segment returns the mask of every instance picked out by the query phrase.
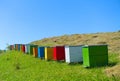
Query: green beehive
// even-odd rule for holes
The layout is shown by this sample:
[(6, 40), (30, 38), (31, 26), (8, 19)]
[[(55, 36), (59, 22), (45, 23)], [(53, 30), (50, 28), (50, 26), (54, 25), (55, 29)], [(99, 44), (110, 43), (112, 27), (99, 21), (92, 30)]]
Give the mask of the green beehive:
[(83, 59), (83, 63), (84, 67), (90, 67), (101, 66), (109, 64), (108, 63), (108, 49), (107, 45), (86, 45), (88, 46), (83, 46), (82, 49)]
[(21, 45), (23, 44), (20, 44), (20, 52), (21, 50)]
[(16, 44), (14, 44), (14, 48), (16, 51)]
[(33, 54), (33, 47), (38, 47), (38, 45), (33, 45), (29, 44), (28, 47), (28, 52), (29, 54)]

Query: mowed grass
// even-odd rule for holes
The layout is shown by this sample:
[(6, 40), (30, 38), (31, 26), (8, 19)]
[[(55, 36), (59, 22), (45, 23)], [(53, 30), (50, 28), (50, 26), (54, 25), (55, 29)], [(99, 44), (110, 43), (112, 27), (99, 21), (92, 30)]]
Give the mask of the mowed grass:
[(112, 75), (114, 76), (107, 76), (106, 71), (106, 69), (116, 66), (120, 64), (120, 59), (118, 58), (118, 54), (109, 54), (109, 65), (107, 66), (100, 67), (88, 68), (84, 68), (82, 64), (83, 63), (73, 64), (68, 64), (64, 62), (48, 61), (42, 60), (38, 58), (34, 58), (32, 55), (24, 54), (20, 52), (14, 51), (7, 51), (6, 53), (0, 54), (0, 81), (120, 81), (120, 77), (118, 76)]

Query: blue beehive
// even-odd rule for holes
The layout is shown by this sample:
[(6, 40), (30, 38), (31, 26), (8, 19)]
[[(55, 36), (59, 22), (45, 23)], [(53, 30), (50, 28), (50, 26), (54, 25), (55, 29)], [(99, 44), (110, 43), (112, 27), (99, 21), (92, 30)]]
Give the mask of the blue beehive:
[(18, 51), (20, 51), (20, 45), (22, 44), (18, 44)]
[(38, 47), (38, 58), (44, 58), (45, 53), (45, 49), (44, 51), (45, 47)]

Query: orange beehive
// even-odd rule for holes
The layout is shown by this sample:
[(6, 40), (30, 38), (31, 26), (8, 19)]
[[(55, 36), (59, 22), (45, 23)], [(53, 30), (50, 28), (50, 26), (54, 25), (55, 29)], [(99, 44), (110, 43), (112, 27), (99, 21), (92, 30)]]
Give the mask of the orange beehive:
[(38, 48), (37, 47), (33, 47), (33, 55), (34, 57), (38, 57)]

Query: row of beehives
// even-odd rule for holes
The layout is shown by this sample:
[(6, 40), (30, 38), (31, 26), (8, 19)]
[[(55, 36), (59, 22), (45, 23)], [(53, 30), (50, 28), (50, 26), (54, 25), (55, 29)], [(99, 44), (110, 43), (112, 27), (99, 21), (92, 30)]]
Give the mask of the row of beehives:
[(86, 67), (96, 66), (107, 65), (108, 63), (108, 50), (107, 45), (93, 45), (81, 46), (83, 45), (75, 46), (61, 46), (49, 47), (43, 46), (45, 47), (35, 45), (27, 44), (13, 44), (15, 45), (10, 45), (10, 50), (14, 50), (12, 49), (16, 50), (24, 52), (24, 53), (33, 55), (35, 57), (41, 58), (47, 60), (58, 60), (56, 61), (62, 60), (66, 61), (68, 63), (83, 62), (83, 65)]

